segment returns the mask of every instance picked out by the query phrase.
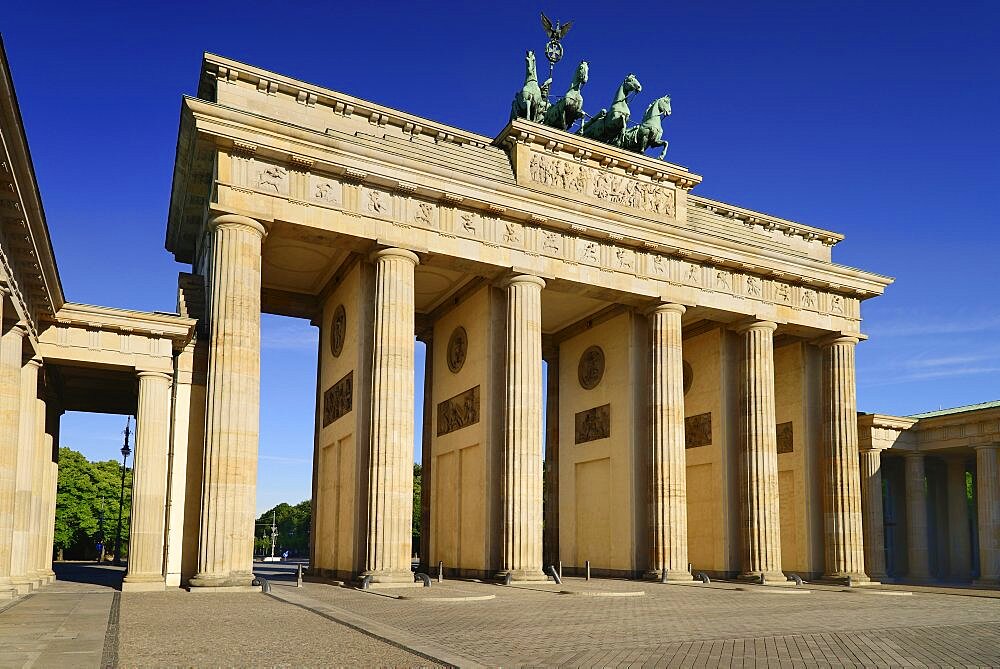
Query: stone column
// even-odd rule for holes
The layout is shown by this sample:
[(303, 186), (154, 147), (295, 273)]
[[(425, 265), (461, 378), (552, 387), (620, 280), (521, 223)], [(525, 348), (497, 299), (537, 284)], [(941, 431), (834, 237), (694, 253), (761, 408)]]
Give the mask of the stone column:
[(51, 568), (52, 545), (49, 536), (48, 528), (55, 511), (55, 491), (57, 482), (53, 477), (53, 436), (45, 429), (47, 411), (46, 402), (40, 401), (40, 420), (41, 426), (39, 458), (40, 479), (38, 521), (38, 526), (36, 534), (36, 550), (35, 554), (36, 572), (44, 584), (50, 584), (55, 581), (55, 574)]
[(947, 459), (947, 471), (948, 533), (950, 577), (956, 580), (969, 580), (971, 575), (971, 541), (967, 500), (966, 477), (967, 463), (965, 457), (955, 457)]
[(976, 489), (980, 566), (980, 575), (976, 582), (978, 584), (996, 586), (1000, 583), (1000, 464), (998, 460), (999, 444), (988, 444), (974, 447), (976, 451)]
[(781, 569), (779, 502), (774, 383), (773, 336), (776, 323), (757, 320), (739, 329), (743, 339), (743, 356), (741, 368), (740, 411), (741, 443), (740, 461), (742, 494), (743, 555), (742, 578), (758, 578), (762, 575), (769, 581), (783, 582), (785, 578)]
[(433, 433), (433, 369), (434, 363), (432, 326), (421, 338), (425, 345), (425, 366), (423, 396), (423, 417), (421, 441), (421, 521), (420, 556), (421, 572), (429, 574), (436, 573), (430, 562), (431, 524), (432, 471), (433, 461), (432, 445)]
[(140, 591), (161, 590), (165, 589), (164, 562), (164, 547), (166, 510), (171, 375), (163, 372), (140, 371), (137, 375), (139, 380), (139, 391), (136, 427), (136, 443), (133, 467), (132, 504), (130, 519), (128, 570), (122, 585), (122, 591)]
[(29, 571), (42, 586), (48, 582), (47, 573), (43, 568), (44, 542), (47, 531), (47, 520), (45, 516), (48, 469), (51, 462), (51, 444), (47, 444), (45, 428), (46, 402), (40, 398), (36, 398), (34, 437), (34, 464), (32, 470), (32, 495), (30, 543)]
[(905, 454), (906, 522), (908, 552), (909, 578), (927, 581), (930, 577), (927, 519), (927, 499), (925, 475), (924, 457), (922, 453), (909, 451)]
[(394, 247), (376, 252), (373, 257), (376, 267), (370, 437), (370, 456), (365, 568), (361, 576), (371, 576), (374, 582), (413, 582), (410, 564), (412, 536), (414, 345), (414, 269), (420, 260), (410, 251)]
[(515, 275), (506, 282), (507, 305), (505, 361), (504, 439), (502, 475), (503, 529), (500, 576), (510, 574), (513, 580), (542, 580), (546, 578), (542, 569), (542, 537), (543, 503), (542, 480), (543, 446), (543, 412), (541, 317), (541, 291), (546, 284), (541, 278), (528, 275)]
[(885, 548), (881, 459), (881, 449), (867, 449), (860, 452), (860, 473), (864, 539), (864, 548), (866, 572), (871, 579), (881, 581), (887, 579)]
[(42, 362), (36, 358), (31, 358), (20, 369), (18, 439), (13, 532), (11, 543), (11, 582), (21, 594), (29, 592), (35, 583), (31, 570), (30, 538), (32, 530), (32, 490), (36, 448), (35, 434), (36, 428), (36, 403), (38, 384), (38, 373)]
[(849, 578), (854, 582), (864, 582), (869, 580), (865, 572), (860, 470), (859, 466), (855, 372), (855, 347), (858, 341), (856, 337), (842, 336), (821, 343), (823, 388), (824, 508), (825, 569), (824, 578), (840, 580)]
[[(23, 328), (12, 326), (3, 331), (0, 337), (0, 599), (13, 588), (11, 581), (12, 546), (14, 527), (20, 404), (20, 388)], [(0, 290), (0, 325), (1, 327), (4, 296)]]
[(649, 314), (652, 337), (652, 382), (650, 403), (652, 496), (650, 502), (651, 553), (649, 578), (691, 581), (688, 562), (686, 475), (682, 341), (682, 316), (686, 310), (684, 306), (677, 304), (662, 304), (652, 309)]
[(259, 423), (259, 404), (261, 245), (267, 230), (255, 220), (238, 215), (222, 215), (209, 222), (212, 237), (208, 284), (209, 357), (198, 562), (198, 573), (189, 581), (192, 587), (249, 586), (253, 578), (252, 572)]

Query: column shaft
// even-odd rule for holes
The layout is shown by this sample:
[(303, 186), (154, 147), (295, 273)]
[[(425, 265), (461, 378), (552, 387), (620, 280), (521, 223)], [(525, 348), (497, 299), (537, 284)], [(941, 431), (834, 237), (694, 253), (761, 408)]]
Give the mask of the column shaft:
[(924, 456), (919, 453), (910, 452), (905, 455), (906, 499), (906, 524), (908, 551), (909, 578), (925, 580), (930, 578), (927, 518), (927, 498), (925, 476)]
[(862, 510), (860, 470), (859, 466), (855, 372), (855, 347), (858, 340), (853, 337), (840, 337), (822, 345), (824, 440), (824, 499), (825, 578), (866, 581)]
[(45, 424), (46, 404), (43, 399), (36, 398), (34, 437), (34, 464), (32, 470), (31, 526), (29, 540), (29, 572), (37, 580), (44, 584), (46, 575), (43, 569), (44, 539), (47, 527), (47, 520), (45, 516), (45, 493), (49, 464), (51, 460), (51, 446), (46, 454), (46, 439)]
[(543, 580), (542, 562), (543, 478), (543, 402), (541, 320), (541, 290), (546, 283), (539, 277), (520, 275), (507, 280), (507, 321), (506, 326), (503, 479), (502, 483), (504, 531), (501, 553), (501, 575), (510, 574), (514, 580)]
[(991, 444), (976, 447), (976, 488), (980, 566), (980, 575), (977, 583), (992, 585), (1000, 584), (1000, 463), (997, 458), (1000, 453), (1000, 444)]
[(969, 580), (971, 576), (971, 542), (966, 483), (966, 460), (962, 458), (952, 458), (947, 461), (948, 538), (949, 552), (950, 578), (957, 580)]
[(210, 330), (203, 475), (198, 562), (198, 572), (190, 581), (191, 586), (247, 586), (251, 583), (255, 514), (255, 495), (259, 425), (259, 404), (261, 245), (266, 230), (256, 221), (242, 216), (224, 215), (211, 220), (212, 238), (209, 277), (208, 318)]
[(650, 544), (651, 556), (649, 577), (689, 581), (691, 577), (688, 569), (687, 514), (682, 338), (682, 316), (686, 308), (676, 304), (665, 304), (654, 308), (650, 314), (652, 338), (652, 378), (650, 416), (651, 434), (651, 473), (652, 477), (650, 509), (651, 539)]
[[(0, 340), (0, 593), (12, 587), (10, 583), (15, 510), (20, 403), (20, 388), (23, 329), (15, 326), (3, 330)], [(0, 291), (0, 311), (2, 311), (3, 295)]]
[(376, 274), (372, 379), (368, 515), (367, 522), (367, 548), (364, 575), (371, 575), (374, 582), (411, 582), (413, 578), (410, 570), (413, 472), (414, 314), (414, 269), (419, 259), (412, 252), (400, 249), (386, 249), (375, 253)]
[(559, 520), (559, 378), (560, 372), (558, 346), (554, 346), (555, 350), (547, 355), (545, 445), (544, 471), (543, 530), (543, 565), (554, 565), (560, 561)]
[(887, 578), (886, 568), (881, 461), (881, 451), (877, 449), (871, 449), (860, 452), (861, 497), (863, 516), (865, 564), (867, 574), (874, 580), (883, 580)]
[(781, 570), (779, 502), (774, 383), (773, 336), (776, 325), (771, 322), (757, 321), (742, 329), (743, 343), (743, 359), (741, 369), (741, 400), (740, 413), (741, 435), (741, 469), (743, 493), (742, 518), (744, 546), (742, 576), (748, 578), (764, 577), (769, 581), (784, 581), (784, 576)]
[(159, 372), (140, 372), (135, 451), (133, 465), (132, 505), (130, 523), (128, 572), (123, 583), (123, 591), (136, 590), (161, 590), (165, 588), (164, 569), (164, 549), (169, 433), (170, 391), (171, 375)]
[(433, 461), (432, 445), (433, 435), (433, 372), (434, 360), (433, 351), (434, 343), (430, 335), (424, 337), (425, 349), (425, 366), (423, 396), (423, 412), (421, 462), (421, 511), (420, 560), (423, 573), (432, 574), (434, 568), (430, 562), (431, 528), (432, 511), (431, 506), (433, 485), (431, 480)]
[(20, 377), (16, 480), (15, 487), (14, 524), (11, 543), (11, 582), (17, 585), (18, 592), (28, 592), (34, 582), (31, 572), (32, 567), (30, 557), (31, 537), (33, 471), (35, 464), (36, 403), (38, 384), (38, 371), (41, 365), (38, 359), (30, 359), (21, 368)]

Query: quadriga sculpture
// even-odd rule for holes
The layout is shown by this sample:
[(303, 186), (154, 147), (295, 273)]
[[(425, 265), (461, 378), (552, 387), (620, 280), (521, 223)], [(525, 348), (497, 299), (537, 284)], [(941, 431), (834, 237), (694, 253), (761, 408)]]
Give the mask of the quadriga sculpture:
[(648, 149), (663, 146), (659, 159), (664, 160), (669, 141), (662, 139), (663, 131), (661, 123), (661, 117), (671, 115), (671, 101), (669, 96), (664, 96), (654, 101), (646, 110), (641, 124), (628, 128), (622, 138), (621, 148), (643, 154)]
[(641, 85), (635, 75), (630, 72), (618, 88), (610, 109), (603, 109), (582, 127), (582, 134), (586, 137), (615, 146), (621, 146), (622, 138), (630, 116), (630, 110), (628, 104), (628, 93), (641, 92)]
[(564, 96), (548, 108), (544, 117), (544, 124), (561, 130), (569, 130), (577, 120), (583, 117), (583, 100), (581, 89), (587, 82), (589, 74), (589, 67), (587, 61), (582, 61), (577, 69), (570, 87)]
[(515, 95), (512, 105), (510, 120), (521, 118), (536, 122), (542, 122), (548, 109), (547, 96), (543, 94), (543, 87), (546, 91), (551, 83), (551, 78), (539, 87), (537, 76), (535, 55), (530, 49), (526, 54), (526, 74), (523, 88)]

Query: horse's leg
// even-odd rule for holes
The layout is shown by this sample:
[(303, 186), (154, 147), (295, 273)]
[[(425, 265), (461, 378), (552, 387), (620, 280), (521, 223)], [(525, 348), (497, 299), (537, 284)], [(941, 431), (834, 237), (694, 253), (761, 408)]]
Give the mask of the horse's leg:
[(665, 156), (667, 152), (669, 142), (667, 140), (663, 140), (662, 143), (663, 149), (659, 156), (660, 161), (661, 160), (665, 160)]

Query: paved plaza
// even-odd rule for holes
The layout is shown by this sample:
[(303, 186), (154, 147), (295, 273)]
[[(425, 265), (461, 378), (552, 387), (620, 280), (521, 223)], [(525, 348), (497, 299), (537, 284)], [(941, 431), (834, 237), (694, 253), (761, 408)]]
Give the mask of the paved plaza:
[(705, 585), (666, 585), (633, 581), (566, 579), (562, 587), (553, 584), (501, 586), (470, 581), (448, 581), (425, 588), (361, 591), (315, 582), (296, 589), (291, 566), (257, 567), (270, 578), (271, 595), (241, 594), (196, 595), (178, 589), (155, 593), (121, 593), (114, 589), (123, 572), (94, 566), (60, 565), (58, 583), (0, 611), (0, 667), (217, 666), (748, 666), (1000, 666), (1000, 592), (931, 587), (844, 588), (809, 584), (800, 589), (720, 583)]

